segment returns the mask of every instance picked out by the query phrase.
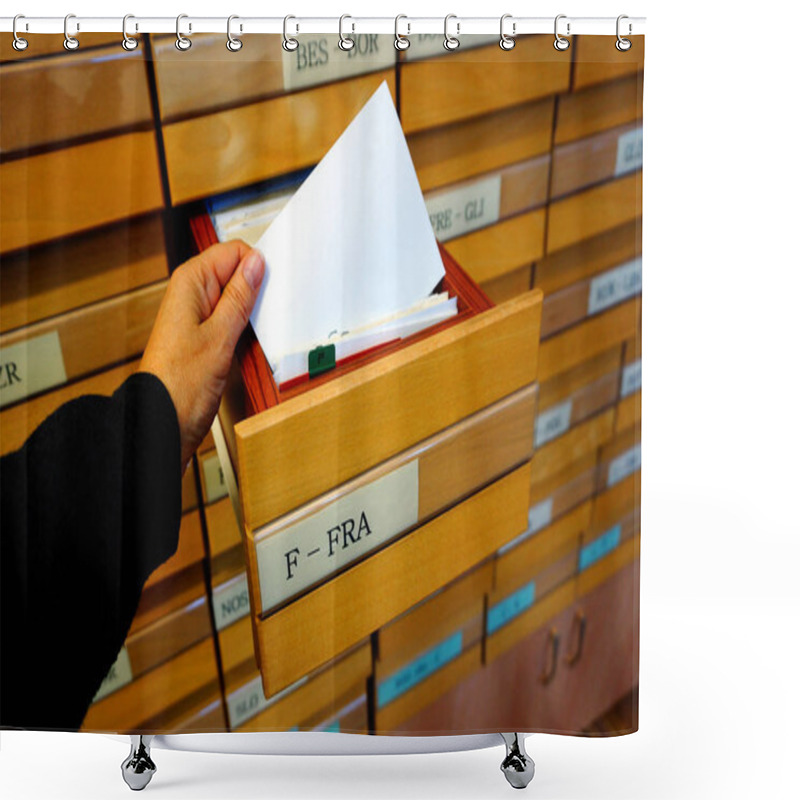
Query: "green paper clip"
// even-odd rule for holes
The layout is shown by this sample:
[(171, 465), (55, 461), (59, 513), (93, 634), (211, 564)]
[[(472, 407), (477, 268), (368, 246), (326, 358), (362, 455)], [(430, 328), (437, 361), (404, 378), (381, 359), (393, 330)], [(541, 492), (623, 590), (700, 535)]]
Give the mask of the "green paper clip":
[(336, 367), (335, 348), (335, 344), (331, 344), (316, 347), (308, 353), (308, 369), (309, 377), (312, 378), (316, 376), (332, 369)]

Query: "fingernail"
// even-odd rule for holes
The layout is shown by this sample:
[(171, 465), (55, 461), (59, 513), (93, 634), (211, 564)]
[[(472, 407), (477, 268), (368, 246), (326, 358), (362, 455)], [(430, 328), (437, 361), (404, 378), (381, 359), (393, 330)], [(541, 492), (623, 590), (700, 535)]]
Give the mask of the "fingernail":
[(246, 281), (252, 290), (257, 290), (262, 282), (264, 274), (265, 264), (263, 256), (259, 250), (253, 248), (245, 257), (243, 264), (243, 273)]

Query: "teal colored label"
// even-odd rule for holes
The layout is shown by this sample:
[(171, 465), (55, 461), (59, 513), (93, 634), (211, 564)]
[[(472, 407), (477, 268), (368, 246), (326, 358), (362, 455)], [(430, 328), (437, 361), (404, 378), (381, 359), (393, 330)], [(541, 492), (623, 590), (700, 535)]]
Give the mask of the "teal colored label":
[(463, 644), (463, 633), (459, 631), (422, 655), (389, 677), (378, 686), (378, 707), (382, 708), (427, 678), (432, 674), (457, 657), (461, 653)]
[(324, 728), (322, 732), (336, 733), (340, 733), (341, 728), (339, 719)]
[(579, 559), (579, 570), (583, 571), (613, 551), (620, 544), (621, 530), (621, 526), (617, 524), (592, 542), (581, 549)]
[(486, 629), (489, 636), (533, 605), (535, 598), (535, 581), (527, 584), (488, 610)]

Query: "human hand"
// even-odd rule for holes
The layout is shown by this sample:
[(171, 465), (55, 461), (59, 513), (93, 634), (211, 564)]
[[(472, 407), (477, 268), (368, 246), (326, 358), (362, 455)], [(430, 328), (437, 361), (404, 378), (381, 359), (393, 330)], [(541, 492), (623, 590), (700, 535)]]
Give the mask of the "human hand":
[(180, 429), (182, 465), (184, 469), (198, 446), (207, 433), (219, 406), (237, 342), (247, 323), (264, 276), (265, 268), (262, 253), (237, 240), (214, 245), (176, 269), (171, 277), (141, 361), (140, 370), (155, 375), (166, 386), (176, 410)]

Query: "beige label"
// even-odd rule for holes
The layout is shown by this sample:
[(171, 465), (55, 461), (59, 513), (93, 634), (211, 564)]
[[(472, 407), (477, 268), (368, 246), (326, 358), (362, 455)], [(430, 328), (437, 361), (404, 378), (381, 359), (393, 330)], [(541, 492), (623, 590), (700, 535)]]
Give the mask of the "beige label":
[(349, 493), (315, 513), (308, 516), (259, 541), (256, 546), (262, 613), (330, 575), (349, 563), (373, 550), (417, 522), (419, 485), (418, 461), (415, 460)]
[(388, 68), (395, 64), (396, 52), (393, 45), (393, 37), (375, 34), (351, 34), (346, 25), (344, 34), (355, 41), (355, 46), (350, 51), (343, 51), (338, 47), (339, 34), (300, 35), (296, 37), (299, 43), (297, 49), (291, 52), (283, 51), (284, 91), (292, 91)]
[(498, 221), (500, 214), (501, 184), (501, 175), (496, 175), (450, 191), (438, 192), (426, 198), (426, 206), (434, 233), (439, 241), (445, 242)]
[(214, 453), (202, 459), (202, 466), (206, 497), (206, 502), (210, 504), (223, 497), (227, 496), (228, 492), (221, 463), (218, 455)]
[(246, 574), (244, 573), (222, 585), (214, 588), (212, 598), (215, 623), (217, 630), (221, 630), (236, 621), (246, 616), (250, 611), (249, 594)]
[(261, 676), (253, 679), (238, 689), (227, 695), (227, 703), (231, 730), (235, 729), (262, 711), (271, 706), (304, 684), (309, 678), (304, 677), (269, 698), (265, 697)]
[(643, 160), (643, 129), (640, 127), (629, 131), (619, 136), (617, 146), (617, 155), (615, 167), (615, 176), (619, 176), (626, 173), (642, 168)]
[(127, 650), (124, 646), (120, 651), (116, 660), (103, 680), (92, 702), (96, 702), (126, 685), (130, 683), (133, 679), (130, 661)]
[(52, 332), (0, 349), (0, 408), (41, 391), (45, 390), (66, 382), (66, 372), (58, 332)]

